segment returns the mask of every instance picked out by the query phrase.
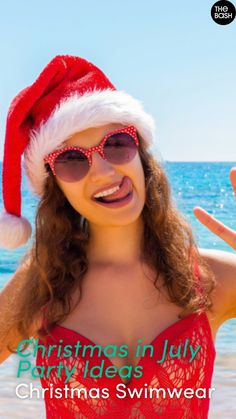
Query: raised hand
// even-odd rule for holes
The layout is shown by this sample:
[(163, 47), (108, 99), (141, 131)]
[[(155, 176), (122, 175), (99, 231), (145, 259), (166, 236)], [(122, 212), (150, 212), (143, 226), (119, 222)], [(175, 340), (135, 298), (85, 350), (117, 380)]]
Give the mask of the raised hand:
[[(234, 249), (236, 250), (236, 231), (233, 230), (228, 227), (219, 221), (202, 208), (197, 206), (193, 208), (193, 212), (196, 218), (203, 224), (212, 232), (218, 236)], [(235, 198), (236, 196), (236, 167), (233, 167), (230, 171), (230, 179), (233, 189)]]

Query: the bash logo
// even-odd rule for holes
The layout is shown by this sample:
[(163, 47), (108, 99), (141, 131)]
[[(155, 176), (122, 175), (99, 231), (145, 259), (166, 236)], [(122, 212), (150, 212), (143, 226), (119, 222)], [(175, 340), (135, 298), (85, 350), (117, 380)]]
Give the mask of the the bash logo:
[(216, 2), (212, 7), (211, 12), (212, 19), (218, 24), (221, 25), (227, 25), (231, 23), (235, 18), (236, 13), (235, 6), (229, 1), (224, 0)]

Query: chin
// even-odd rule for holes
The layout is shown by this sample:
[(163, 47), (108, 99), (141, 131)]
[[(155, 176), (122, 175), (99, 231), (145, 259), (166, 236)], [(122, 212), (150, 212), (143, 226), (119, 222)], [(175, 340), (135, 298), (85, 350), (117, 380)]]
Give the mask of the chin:
[(90, 220), (93, 224), (107, 227), (109, 226), (113, 227), (126, 226), (133, 223), (137, 222), (140, 218), (142, 212), (143, 211), (139, 209), (139, 211), (134, 211), (134, 209), (131, 209), (128, 214), (128, 210), (126, 213), (120, 213), (116, 215), (114, 214), (115, 213), (111, 214), (106, 213), (106, 216), (95, 220)]

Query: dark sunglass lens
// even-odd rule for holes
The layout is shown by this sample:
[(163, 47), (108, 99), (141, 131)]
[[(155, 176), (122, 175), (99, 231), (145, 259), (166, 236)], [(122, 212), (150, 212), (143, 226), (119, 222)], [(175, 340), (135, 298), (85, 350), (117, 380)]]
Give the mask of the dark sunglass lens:
[(77, 181), (84, 177), (87, 173), (89, 169), (89, 164), (88, 160), (84, 154), (77, 150), (67, 150), (59, 155), (55, 160), (54, 165), (56, 175), (61, 179), (68, 182), (72, 182)]
[(106, 157), (111, 163), (118, 164), (124, 164), (130, 162), (134, 158), (137, 151), (137, 147), (135, 142), (132, 136), (127, 133), (117, 133), (108, 138), (104, 146), (104, 153)]

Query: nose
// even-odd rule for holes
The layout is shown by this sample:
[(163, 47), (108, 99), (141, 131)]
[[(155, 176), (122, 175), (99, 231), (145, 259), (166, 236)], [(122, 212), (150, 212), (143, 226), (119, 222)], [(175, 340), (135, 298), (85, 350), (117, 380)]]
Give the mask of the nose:
[(92, 164), (90, 168), (89, 175), (90, 173), (90, 179), (95, 182), (104, 177), (114, 176), (115, 172), (113, 165), (106, 160), (104, 160), (98, 152), (94, 152), (92, 156)]

